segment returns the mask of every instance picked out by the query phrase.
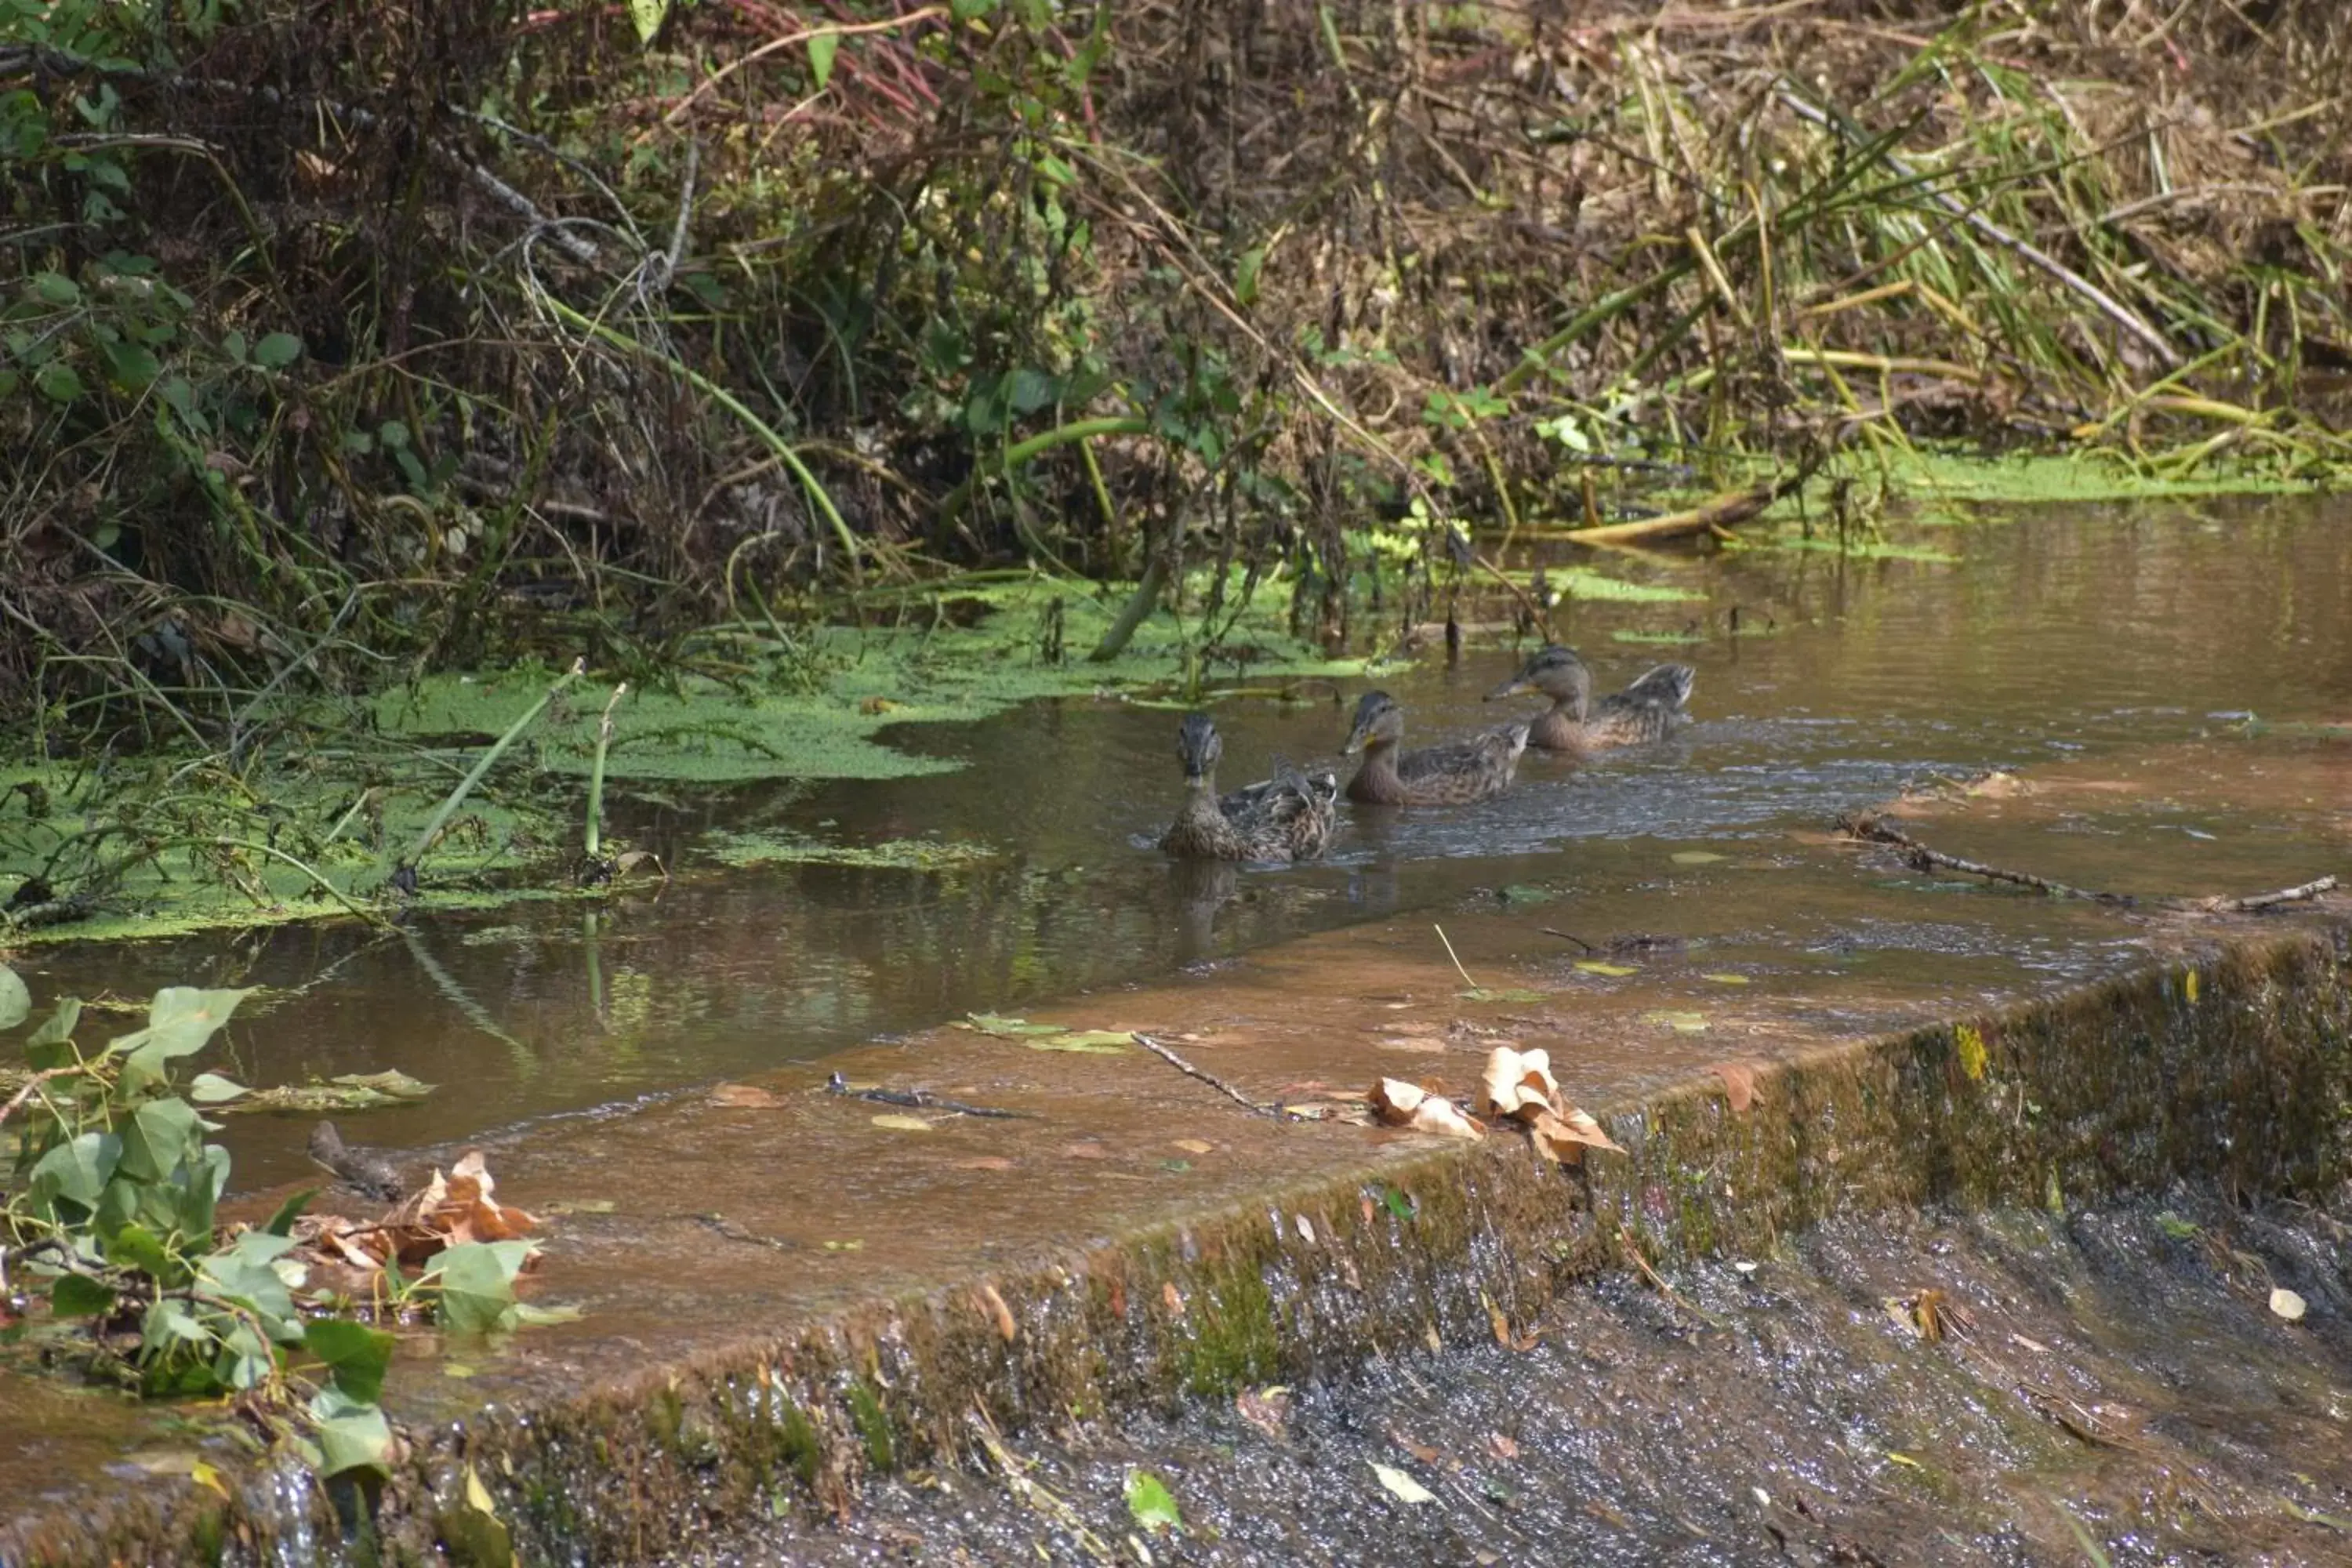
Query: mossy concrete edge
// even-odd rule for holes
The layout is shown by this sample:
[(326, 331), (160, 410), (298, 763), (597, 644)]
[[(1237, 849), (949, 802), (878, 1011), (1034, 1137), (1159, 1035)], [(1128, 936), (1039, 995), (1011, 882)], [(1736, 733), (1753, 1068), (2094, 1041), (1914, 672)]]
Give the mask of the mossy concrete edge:
[(134, 1561), (252, 1563), (342, 1554), (354, 1563), (643, 1562), (671, 1542), (791, 1508), (849, 1511), (865, 1477), (976, 1453), (986, 1435), (1265, 1382), (1309, 1379), (1383, 1353), (1496, 1332), (1496, 1313), (1521, 1325), (1573, 1284), (1639, 1250), (1653, 1263), (1700, 1252), (1763, 1250), (1819, 1220), (1925, 1205), (2080, 1204), (2196, 1177), (2260, 1194), (2318, 1191), (2352, 1174), (2352, 930), (2335, 924), (2249, 936), (2205, 953), (1992, 1012), (1727, 1070), (1601, 1112), (1624, 1154), (1594, 1153), (1580, 1171), (1555, 1170), (1509, 1134), (1349, 1168), (1003, 1271), (745, 1336), (735, 1345), (564, 1399), (418, 1431), (362, 1533), (349, 1535), (320, 1492), (287, 1470), (238, 1477), (223, 1495), (168, 1482), (48, 1500), (0, 1527), (0, 1564)]

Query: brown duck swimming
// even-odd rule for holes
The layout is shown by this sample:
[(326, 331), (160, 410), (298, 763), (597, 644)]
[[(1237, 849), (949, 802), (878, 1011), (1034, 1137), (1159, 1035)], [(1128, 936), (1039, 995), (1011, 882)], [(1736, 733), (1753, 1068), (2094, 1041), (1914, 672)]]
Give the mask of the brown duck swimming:
[(1285, 861), (1313, 858), (1323, 854), (1333, 834), (1338, 784), (1329, 772), (1309, 776), (1285, 763), (1278, 763), (1274, 778), (1218, 796), (1213, 773), (1222, 754), (1222, 739), (1206, 713), (1188, 714), (1180, 728), (1179, 753), (1185, 768), (1186, 794), (1176, 818), (1160, 840), (1160, 847), (1171, 858), (1230, 861)]
[(1684, 664), (1663, 664), (1651, 668), (1622, 691), (1593, 701), (1591, 671), (1572, 649), (1551, 644), (1536, 653), (1517, 673), (1486, 695), (1490, 701), (1534, 691), (1553, 699), (1553, 707), (1532, 722), (1528, 744), (1542, 750), (1582, 753), (1661, 739), (1689, 720), (1684, 710), (1695, 682), (1695, 670)]
[(1465, 742), (1405, 752), (1399, 750), (1404, 728), (1402, 709), (1386, 693), (1374, 691), (1360, 699), (1342, 754), (1362, 751), (1365, 760), (1346, 788), (1349, 799), (1361, 803), (1397, 805), (1466, 805), (1498, 794), (1508, 787), (1528, 741), (1528, 725), (1512, 724)]

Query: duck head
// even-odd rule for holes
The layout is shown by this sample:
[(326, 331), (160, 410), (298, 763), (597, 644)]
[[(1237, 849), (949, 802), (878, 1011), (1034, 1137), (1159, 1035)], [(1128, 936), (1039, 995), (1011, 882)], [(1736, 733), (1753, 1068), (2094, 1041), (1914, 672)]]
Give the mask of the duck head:
[(1589, 668), (1573, 650), (1556, 644), (1546, 646), (1528, 659), (1515, 675), (1488, 692), (1485, 699), (1490, 701), (1537, 691), (1559, 702), (1570, 704), (1581, 712), (1590, 700), (1592, 679)]
[(1394, 744), (1402, 738), (1403, 718), (1401, 708), (1385, 692), (1374, 691), (1364, 694), (1357, 706), (1349, 736), (1342, 749), (1342, 754), (1349, 754), (1376, 746)]
[(1188, 781), (1203, 781), (1212, 776), (1222, 756), (1222, 739), (1211, 718), (1203, 712), (1193, 712), (1185, 717), (1180, 728), (1178, 751)]

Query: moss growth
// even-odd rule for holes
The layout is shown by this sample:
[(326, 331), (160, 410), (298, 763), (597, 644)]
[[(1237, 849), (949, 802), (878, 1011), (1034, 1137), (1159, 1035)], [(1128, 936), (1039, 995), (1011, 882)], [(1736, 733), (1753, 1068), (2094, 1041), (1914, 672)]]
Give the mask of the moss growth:
[[(620, 706), (606, 773), (615, 779), (725, 782), (779, 777), (879, 780), (955, 771), (956, 760), (896, 750), (879, 738), (895, 725), (973, 721), (1030, 700), (1152, 688), (1226, 669), (1268, 678), (1358, 674), (1362, 661), (1328, 659), (1287, 635), (1284, 589), (1262, 584), (1247, 609), (1221, 621), (1219, 642), (1203, 651), (1197, 611), (1180, 616), (1162, 606), (1147, 618), (1118, 657), (1097, 663), (1085, 657), (1109, 628), (1125, 589), (1042, 578), (929, 591), (905, 590), (877, 611), (897, 617), (892, 625), (814, 628), (792, 658), (769, 662), (758, 685), (687, 674), (668, 691), (632, 692)], [(414, 737), (494, 734), (550, 682), (550, 671), (522, 666), (506, 673), (439, 676), (379, 697), (373, 715), (387, 731)], [(581, 700), (554, 707), (530, 736), (540, 767), (552, 773), (586, 775), (603, 705)], [(1197, 577), (1187, 585), (1186, 604), (1201, 605), (1209, 584)]]
[(734, 868), (782, 863), (822, 864), (928, 871), (956, 869), (996, 859), (1000, 852), (986, 846), (959, 841), (916, 838), (888, 839), (867, 845), (828, 844), (789, 832), (743, 833), (721, 830), (706, 837), (701, 847), (718, 861)]
[(876, 1392), (862, 1378), (850, 1385), (846, 1400), (867, 1461), (876, 1472), (887, 1473), (894, 1468), (896, 1448), (891, 1423)]
[(1179, 1347), (1183, 1384), (1188, 1392), (1203, 1396), (1228, 1394), (1252, 1383), (1268, 1381), (1278, 1374), (1283, 1352), (1273, 1297), (1261, 1270), (1249, 1258), (1235, 1257), (1201, 1283), (1191, 1302), (1189, 1332)]

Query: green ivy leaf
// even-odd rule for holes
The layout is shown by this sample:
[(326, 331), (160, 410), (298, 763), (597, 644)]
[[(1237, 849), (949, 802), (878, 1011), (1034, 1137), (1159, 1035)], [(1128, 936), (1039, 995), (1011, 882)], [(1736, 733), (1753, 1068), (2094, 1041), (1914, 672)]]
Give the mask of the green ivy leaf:
[(1124, 1495), (1132, 1518), (1144, 1530), (1157, 1531), (1176, 1531), (1181, 1529), (1181, 1516), (1174, 1498), (1165, 1484), (1150, 1473), (1139, 1469), (1129, 1472)]
[(81, 292), (78, 285), (72, 279), (53, 271), (43, 271), (35, 275), (31, 282), (32, 290), (45, 303), (60, 306), (70, 306), (79, 302)]
[(827, 86), (840, 42), (840, 35), (833, 32), (819, 32), (806, 41), (814, 86), (820, 91)]
[(294, 363), (303, 353), (302, 342), (297, 337), (286, 332), (273, 332), (264, 336), (253, 346), (252, 356), (254, 363), (267, 369), (280, 369)]
[(23, 979), (5, 964), (0, 964), (0, 1028), (14, 1028), (30, 1016), (32, 1003), (29, 991)]
[(54, 1314), (64, 1318), (94, 1317), (110, 1313), (118, 1299), (118, 1292), (99, 1281), (76, 1274), (67, 1274), (58, 1279), (50, 1292), (50, 1306)]
[(426, 1267), (426, 1278), (437, 1278), (440, 1287), (440, 1313), (445, 1325), (460, 1331), (493, 1332), (511, 1330), (520, 1321), (513, 1281), (533, 1247), (528, 1241), (513, 1240), (496, 1243), (467, 1243), (446, 1249)]
[(294, 1245), (291, 1238), (249, 1230), (238, 1235), (231, 1246), (205, 1256), (200, 1262), (200, 1287), (226, 1300), (244, 1305), (258, 1315), (275, 1337), (299, 1341), (303, 1330), (292, 1321), (294, 1311), (288, 1283), (274, 1266), (278, 1258)]
[(668, 0), (629, 0), (630, 14), (642, 46), (649, 44), (659, 32), (668, 12)]
[(251, 988), (206, 990), (189, 987), (167, 987), (159, 991), (152, 1002), (148, 1027), (110, 1042), (108, 1050), (127, 1052), (126, 1068), (135, 1075), (161, 1075), (164, 1061), (197, 1052), (226, 1021), (243, 997), (251, 994)]
[(202, 1131), (196, 1111), (183, 1100), (166, 1099), (151, 1100), (139, 1106), (125, 1127), (121, 1171), (137, 1181), (161, 1184), (184, 1163), (198, 1157)]
[(132, 394), (142, 392), (161, 374), (161, 362), (152, 350), (135, 343), (118, 342), (106, 345), (101, 355), (106, 360), (109, 378), (120, 390)]
[(36, 1199), (64, 1199), (93, 1212), (121, 1158), (122, 1141), (111, 1132), (88, 1131), (51, 1150), (37, 1162), (29, 1175), (29, 1186)]
[(310, 1411), (315, 1424), (322, 1475), (332, 1477), (361, 1469), (386, 1475), (393, 1436), (383, 1411), (372, 1402), (355, 1400), (334, 1385), (321, 1390), (310, 1402)]
[(335, 1388), (355, 1403), (373, 1405), (378, 1399), (395, 1342), (394, 1335), (349, 1320), (322, 1319), (310, 1321), (305, 1331), (304, 1348), (330, 1366)]
[(207, 1072), (196, 1075), (188, 1085), (188, 1096), (194, 1102), (206, 1105), (218, 1104), (242, 1097), (250, 1092), (247, 1089), (220, 1075)]
[(185, 1284), (187, 1269), (176, 1261), (155, 1233), (138, 1224), (126, 1224), (117, 1229), (106, 1246), (107, 1260), (119, 1267), (135, 1268), (148, 1275), (167, 1289)]
[(52, 1015), (25, 1042), (31, 1067), (37, 1070), (66, 1065), (72, 1060), (71, 1037), (78, 1024), (82, 1004), (79, 998), (69, 996), (60, 1000)]
[(58, 404), (69, 403), (81, 396), (86, 389), (80, 378), (71, 365), (59, 361), (44, 365), (35, 375), (35, 386), (42, 395)]

